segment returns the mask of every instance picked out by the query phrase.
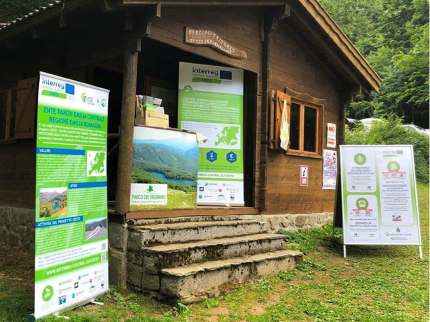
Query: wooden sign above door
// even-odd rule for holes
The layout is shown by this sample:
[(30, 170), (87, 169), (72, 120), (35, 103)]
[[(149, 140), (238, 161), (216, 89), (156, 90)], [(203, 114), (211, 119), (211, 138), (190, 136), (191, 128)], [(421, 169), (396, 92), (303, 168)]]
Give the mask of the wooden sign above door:
[(247, 59), (247, 52), (240, 50), (223, 39), (214, 32), (209, 30), (194, 29), (187, 27), (185, 29), (185, 43), (190, 44), (196, 46), (207, 46), (212, 48), (226, 55), (236, 59)]

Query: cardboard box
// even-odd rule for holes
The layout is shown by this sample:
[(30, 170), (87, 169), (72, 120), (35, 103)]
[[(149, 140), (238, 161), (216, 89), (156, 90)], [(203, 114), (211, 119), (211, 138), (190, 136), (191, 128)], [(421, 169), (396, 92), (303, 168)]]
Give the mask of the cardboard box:
[(160, 106), (162, 102), (162, 99), (149, 96), (139, 95), (135, 95), (137, 96), (138, 104), (139, 105), (144, 105), (148, 104)]
[(135, 125), (143, 125), (157, 127), (164, 128), (168, 128), (169, 126), (169, 117), (168, 115), (155, 112), (151, 111), (145, 111), (136, 109), (136, 112)]
[(152, 103), (148, 103), (148, 101), (160, 102), (161, 104), (161, 99), (155, 98), (148, 96), (136, 95), (135, 121), (135, 125), (142, 125), (158, 127), (165, 128), (169, 128), (169, 116), (158, 111), (164, 111), (163, 108)]

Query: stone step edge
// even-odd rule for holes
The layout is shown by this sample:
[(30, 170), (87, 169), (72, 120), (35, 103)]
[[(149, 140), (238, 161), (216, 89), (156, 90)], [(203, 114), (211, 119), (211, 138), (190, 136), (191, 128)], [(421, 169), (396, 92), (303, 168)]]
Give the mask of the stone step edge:
[(148, 254), (173, 253), (181, 252), (194, 249), (215, 246), (225, 246), (250, 242), (269, 240), (285, 239), (285, 236), (280, 234), (266, 233), (260, 233), (262, 234), (241, 235), (243, 236), (229, 237), (220, 238), (205, 240), (171, 244), (165, 244), (154, 246), (147, 246), (141, 248)]
[(239, 220), (237, 221), (213, 221), (207, 222), (185, 222), (166, 224), (147, 225), (139, 226), (130, 226), (129, 228), (134, 230), (138, 230), (161, 231), (175, 229), (180, 229), (195, 228), (202, 227), (221, 226), (225, 226), (245, 224), (245, 225), (254, 224), (266, 225), (266, 223), (260, 221), (252, 220)]
[(292, 257), (296, 262), (300, 262), (303, 256), (304, 255), (300, 252), (288, 250), (280, 250), (282, 251), (271, 252), (258, 254), (249, 256), (237, 257), (229, 259), (216, 261), (212, 261), (180, 267), (172, 268), (168, 268), (161, 270), (162, 275), (165, 275), (181, 277), (187, 276), (194, 275), (200, 272), (210, 271), (217, 270), (234, 266), (239, 266), (248, 263), (259, 262), (281, 258)]

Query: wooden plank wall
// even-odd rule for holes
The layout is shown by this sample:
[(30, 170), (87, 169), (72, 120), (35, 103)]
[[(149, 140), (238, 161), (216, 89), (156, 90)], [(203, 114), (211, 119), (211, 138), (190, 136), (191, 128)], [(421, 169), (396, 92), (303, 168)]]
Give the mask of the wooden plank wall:
[[(282, 150), (269, 150), (267, 173), (267, 214), (276, 214), (318, 213), (333, 211), (334, 203), (334, 190), (322, 190), (322, 159), (316, 158), (285, 155)], [(339, 120), (339, 87), (334, 80), (330, 79), (320, 66), (303, 50), (294, 41), (289, 35), (292, 31), (280, 23), (277, 30), (272, 32), (271, 36), (270, 65), (270, 81), (271, 89), (283, 91), (287, 87), (295, 92), (306, 93), (316, 98), (325, 99), (322, 138), (322, 149), (326, 148), (326, 126), (327, 122), (338, 124)], [(309, 186), (301, 187), (299, 181), (299, 165), (309, 165)]]
[(20, 140), (19, 143), (14, 144), (0, 145), (0, 154), (1, 158), (0, 165), (0, 206), (7, 206), (31, 209), (35, 207), (35, 184), (36, 174), (35, 170), (36, 166), (36, 143), (35, 139), (30, 140)]
[[(256, 105), (256, 130), (251, 133), (245, 133), (245, 137), (249, 135), (254, 135), (256, 144), (254, 159), (255, 168), (254, 175), (254, 207), (259, 207), (260, 189), (260, 144), (262, 84), (261, 74), (262, 68), (262, 55), (263, 45), (260, 39), (260, 32), (261, 12), (250, 9), (243, 9), (239, 11), (232, 11), (220, 10), (216, 11), (200, 9), (189, 9), (174, 11), (162, 10), (162, 18), (156, 18), (152, 20), (150, 38), (233, 67), (241, 68), (258, 74)], [(184, 43), (184, 32), (186, 26), (197, 29), (205, 29), (213, 31), (225, 40), (237, 47), (238, 49), (246, 51), (248, 58), (245, 60), (239, 60), (231, 58), (209, 47), (197, 47)]]

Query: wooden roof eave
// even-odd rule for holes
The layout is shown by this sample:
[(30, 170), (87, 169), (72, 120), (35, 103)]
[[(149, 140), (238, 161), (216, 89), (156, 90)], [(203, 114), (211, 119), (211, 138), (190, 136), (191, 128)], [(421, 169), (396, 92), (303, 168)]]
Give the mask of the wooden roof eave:
[(143, 0), (116, 0), (117, 6), (133, 6), (152, 5), (156, 5), (161, 3), (162, 6), (207, 6), (228, 6), (232, 7), (237, 6), (262, 6), (266, 7), (273, 6), (285, 6), (287, 0), (262, 0), (258, 1), (252, 0), (191, 0), (163, 0), (159, 1)]
[(0, 43), (10, 38), (27, 31), (35, 27), (43, 24), (47, 22), (68, 12), (73, 11), (77, 9), (86, 5), (94, 2), (94, 0), (69, 0), (60, 3), (44, 10), (36, 9), (37, 13), (38, 14), (30, 15), (24, 19), (18, 17), (19, 22), (6, 28), (1, 30), (0, 35)]

